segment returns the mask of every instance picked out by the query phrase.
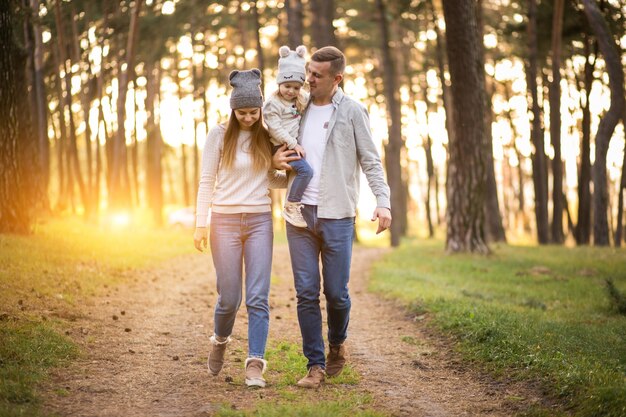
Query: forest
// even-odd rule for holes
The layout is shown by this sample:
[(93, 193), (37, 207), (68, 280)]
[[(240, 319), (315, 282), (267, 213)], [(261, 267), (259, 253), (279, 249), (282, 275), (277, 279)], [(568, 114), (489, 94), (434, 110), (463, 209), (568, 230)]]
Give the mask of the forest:
[[(261, 0), (257, 1), (145, 0), (7, 0), (0, 8), (0, 233), (29, 233), (39, 217), (74, 214), (94, 223), (113, 212), (143, 210), (155, 226), (162, 226), (169, 207), (194, 206), (203, 142), (209, 128), (229, 117), (227, 75), (233, 69), (260, 68), (266, 97), (274, 91), (278, 46), (306, 44), (310, 51), (332, 44), (344, 51), (348, 64), (342, 89), (366, 105), (392, 193), (391, 246), (413, 230), (430, 237), (441, 229), (448, 252), (490, 252), (489, 244), (523, 236), (538, 244), (621, 246), (624, 236), (624, 194), (626, 187), (624, 70), (626, 63), (626, 3), (618, 0), (445, 0)], [(281, 194), (272, 194), (278, 205)]]

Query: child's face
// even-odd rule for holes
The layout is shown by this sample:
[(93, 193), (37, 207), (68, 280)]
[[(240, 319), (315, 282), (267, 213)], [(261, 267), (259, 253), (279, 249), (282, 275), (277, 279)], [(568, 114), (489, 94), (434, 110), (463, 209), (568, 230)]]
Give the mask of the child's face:
[(293, 101), (298, 97), (300, 89), (302, 88), (302, 84), (297, 82), (284, 82), (279, 85), (279, 92), (281, 96), (285, 99), (289, 101)]
[(235, 115), (240, 125), (240, 129), (245, 131), (250, 130), (253, 125), (258, 121), (261, 115), (261, 108), (242, 108), (234, 110)]

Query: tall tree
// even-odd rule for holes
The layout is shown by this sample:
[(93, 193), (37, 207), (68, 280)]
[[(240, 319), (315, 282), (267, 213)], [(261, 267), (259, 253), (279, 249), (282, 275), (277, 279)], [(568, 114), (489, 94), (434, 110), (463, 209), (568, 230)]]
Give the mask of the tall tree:
[(316, 48), (320, 48), (324, 46), (334, 46), (338, 47), (338, 45), (333, 24), (335, 8), (335, 0), (309, 0), (310, 11), (312, 15), (311, 22), (313, 43)]
[[(582, 134), (580, 147), (581, 151), (579, 172), (578, 179), (578, 204), (577, 223), (575, 229), (575, 238), (578, 245), (589, 244), (591, 235), (591, 191), (590, 187), (591, 177), (591, 162), (590, 158), (591, 126), (590, 97), (594, 76), (594, 70), (597, 53), (597, 43), (592, 41), (591, 37), (586, 33), (583, 38), (585, 62), (583, 73), (583, 80), (579, 81), (580, 101), (582, 112), (581, 130)], [(594, 43), (596, 51), (593, 53), (594, 59), (591, 61), (591, 54), (592, 43)]]
[(19, 78), (24, 76), (26, 70), (25, 65), (25, 54), (16, 43), (14, 29), (16, 25), (14, 9), (15, 5), (12, 1), (1, 1), (0, 6), (0, 86), (0, 150), (0, 233), (29, 233), (31, 218), (31, 206), (27, 196), (32, 195), (25, 183), (24, 175), (25, 171), (21, 165), (24, 161), (23, 155), (25, 143), (29, 142), (28, 125), (23, 113), (28, 106), (28, 95), (25, 82), (21, 82)]
[(449, 252), (469, 252), (488, 253), (489, 249), (485, 241), (483, 228), (486, 169), (484, 155), (486, 144), (484, 109), (484, 67), (480, 66), (480, 52), (481, 42), (478, 38), (475, 0), (447, 0), (442, 3), (446, 25), (446, 47), (450, 73), (454, 115), (454, 122), (457, 134), (449, 144), (449, 157), (447, 181), (447, 224), (446, 247)]
[(126, 117), (126, 100), (128, 89), (128, 85), (130, 81), (129, 76), (133, 71), (135, 56), (135, 48), (138, 29), (139, 17), (143, 0), (135, 0), (135, 6), (132, 11), (126, 46), (126, 56), (124, 60), (120, 59), (118, 67), (119, 89), (116, 108), (117, 118), (117, 133), (113, 143), (111, 178), (109, 202), (110, 206), (117, 208), (127, 206), (130, 202), (130, 190), (128, 184), (126, 141), (125, 119)]
[(391, 227), (391, 246), (399, 246), (402, 233), (401, 227), (403, 223), (402, 218), (406, 219), (406, 201), (404, 197), (405, 190), (402, 179), (401, 160), (401, 153), (404, 146), (401, 129), (401, 113), (395, 66), (391, 51), (392, 46), (390, 44), (386, 8), (383, 0), (376, 0), (379, 16), (381, 39), (381, 49), (383, 65), (383, 74), (389, 137), (385, 149), (385, 164), (387, 176), (391, 191), (391, 199), (392, 217), (395, 219)]
[[(493, 141), (492, 130), (493, 112), (491, 104), (492, 102), (492, 94), (487, 92), (487, 74), (483, 69), (483, 85), (485, 109), (485, 124), (486, 146), (485, 151), (486, 173), (487, 178), (486, 183), (485, 210), (485, 222), (486, 234), (490, 240), (497, 242), (506, 242), (505, 232), (502, 223), (502, 218), (499, 205), (493, 153)], [(483, 39), (483, 0), (478, 0), (476, 5), (478, 37), (479, 43), (479, 55), (481, 68), (485, 67), (485, 51)]]
[[(48, 138), (47, 110), (46, 95), (44, 81), (44, 50), (41, 25), (32, 18), (33, 51), (32, 51), (33, 67), (32, 92), (35, 109), (32, 113), (36, 121), (35, 130), (38, 143), (37, 147), (38, 163), (35, 169), (37, 180), (38, 193), (43, 210), (49, 210), (48, 188), (50, 177), (50, 144)], [(39, 0), (30, 0), (30, 5), (32, 17), (36, 16), (39, 9)]]
[(303, 43), (303, 15), (302, 0), (285, 0), (284, 4), (285, 6), (287, 17), (288, 44), (290, 49), (294, 49)]
[(533, 145), (533, 155), (532, 159), (533, 175), (533, 180), (535, 195), (535, 213), (537, 233), (538, 240), (540, 244), (547, 244), (549, 240), (548, 217), (548, 201), (546, 157), (544, 147), (543, 129), (541, 119), (541, 110), (539, 104), (537, 78), (538, 55), (537, 24), (537, 0), (528, 0), (528, 21), (527, 30), (528, 52), (528, 61), (526, 65), (527, 81), (527, 87), (529, 91), (530, 107), (532, 116), (531, 137), (531, 141)]
[(610, 141), (617, 123), (624, 114), (625, 101), (624, 92), (624, 72), (616, 43), (597, 4), (594, 0), (583, 0), (584, 10), (591, 28), (594, 33), (603, 56), (609, 77), (609, 82), (611, 102), (609, 109), (600, 122), (595, 136), (595, 159), (593, 167), (593, 217), (594, 245), (601, 246), (609, 246), (609, 232), (607, 215), (608, 209), (608, 191), (606, 167), (606, 158)]
[(551, 141), (554, 151), (554, 157), (552, 163), (553, 185), (552, 191), (553, 193), (553, 215), (551, 231), (551, 238), (553, 243), (563, 243), (564, 239), (563, 226), (564, 197), (563, 188), (563, 163), (561, 155), (561, 115), (560, 111), (561, 99), (561, 91), (560, 87), (561, 77), (561, 63), (562, 35), (564, 4), (564, 0), (555, 0), (553, 14), (552, 37), (552, 58), (551, 62), (552, 76), (549, 93), (550, 113), (550, 133)]

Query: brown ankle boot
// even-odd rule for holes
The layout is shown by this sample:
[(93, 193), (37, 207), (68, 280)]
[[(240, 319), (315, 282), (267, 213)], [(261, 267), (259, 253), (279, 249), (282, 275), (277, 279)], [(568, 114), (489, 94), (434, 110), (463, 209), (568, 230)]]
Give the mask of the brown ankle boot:
[(208, 357), (208, 369), (212, 376), (217, 376), (220, 372), (224, 363), (224, 358), (226, 346), (230, 341), (230, 336), (224, 341), (218, 341), (214, 334), (210, 339), (212, 347)]
[(266, 383), (265, 379), (263, 378), (263, 374), (265, 371), (267, 366), (267, 362), (260, 358), (248, 358), (245, 362), (245, 382), (248, 387), (265, 387)]
[(325, 373), (324, 369), (319, 365), (313, 365), (308, 371), (307, 375), (303, 378), (298, 381), (297, 385), (304, 388), (311, 388), (318, 389), (324, 381)]
[(347, 352), (346, 351), (345, 344), (341, 344), (339, 345), (329, 345), (329, 352), (327, 356), (326, 365), (326, 375), (332, 377), (340, 375), (345, 365), (346, 361)]

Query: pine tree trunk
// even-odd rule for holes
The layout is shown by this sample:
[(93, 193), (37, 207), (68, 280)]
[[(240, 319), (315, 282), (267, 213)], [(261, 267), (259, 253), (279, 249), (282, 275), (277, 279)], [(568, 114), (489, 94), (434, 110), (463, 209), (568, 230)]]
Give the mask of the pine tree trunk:
[(591, 0), (583, 0), (584, 10), (590, 25), (598, 41), (599, 47), (604, 59), (609, 78), (609, 86), (611, 94), (611, 103), (609, 109), (601, 120), (596, 133), (595, 144), (595, 159), (593, 167), (593, 183), (594, 187), (593, 200), (593, 218), (594, 246), (609, 246), (608, 209), (608, 193), (606, 163), (606, 158), (610, 141), (617, 124), (624, 113), (625, 104), (624, 89), (624, 73), (616, 43), (595, 1)]
[(158, 74), (158, 68), (155, 68), (153, 64), (147, 64), (145, 73), (147, 78), (146, 91), (146, 100), (145, 107), (147, 114), (146, 130), (147, 132), (147, 144), (146, 179), (148, 202), (150, 208), (152, 212), (153, 221), (156, 226), (161, 226), (163, 222), (162, 215), (163, 200), (162, 185), (162, 167), (161, 163), (162, 159), (161, 140), (159, 128), (156, 122), (155, 111), (155, 103), (160, 87), (160, 78)]
[[(124, 61), (120, 60), (118, 67), (118, 75), (119, 89), (116, 108), (117, 116), (117, 132), (113, 143), (110, 197), (109, 206), (115, 208), (129, 207), (130, 202), (130, 190), (128, 184), (126, 133), (124, 124), (125, 120), (126, 112), (125, 108), (129, 81), (129, 76), (132, 72), (134, 67), (135, 47), (138, 30), (138, 22), (143, 0), (136, 0), (134, 9), (132, 11), (126, 47), (126, 57)], [(122, 68), (125, 63), (126, 69)]]
[(404, 145), (401, 132), (401, 113), (395, 68), (395, 63), (390, 52), (389, 33), (387, 22), (385, 5), (382, 0), (376, 0), (379, 15), (381, 39), (381, 49), (383, 65), (383, 75), (389, 138), (385, 148), (385, 163), (387, 178), (391, 191), (391, 212), (393, 220), (391, 227), (391, 246), (399, 246), (402, 233), (402, 223), (406, 224), (406, 201), (404, 196), (405, 190), (402, 179), (401, 160), (401, 153)]
[(484, 67), (481, 67), (479, 55), (482, 41), (478, 36), (476, 17), (475, 0), (447, 0), (442, 3), (446, 25), (446, 47), (449, 65), (454, 111), (454, 122), (457, 133), (463, 132), (462, 138), (458, 133), (449, 144), (449, 156), (447, 183), (447, 225), (446, 248), (449, 252), (468, 252), (488, 253), (489, 249), (484, 239), (484, 208), (486, 173), (486, 165), (484, 151), (487, 145), (485, 131), (484, 102), (485, 98), (484, 83)]
[[(50, 204), (48, 194), (48, 189), (50, 178), (50, 144), (48, 139), (47, 108), (45, 88), (43, 74), (44, 70), (43, 57), (44, 53), (43, 49), (42, 30), (39, 22), (30, 20), (29, 23), (30, 27), (29, 32), (32, 37), (32, 74), (31, 93), (33, 103), (31, 107), (31, 111), (36, 137), (37, 160), (32, 172), (36, 184), (37, 206), (46, 212), (50, 210)], [(31, 12), (35, 16), (35, 11), (39, 11), (39, 0), (25, 0), (25, 8), (30, 8)]]
[(527, 73), (527, 85), (531, 102), (530, 106), (532, 115), (531, 137), (531, 141), (534, 148), (532, 158), (533, 176), (533, 180), (535, 195), (535, 212), (538, 243), (545, 244), (549, 243), (548, 214), (548, 200), (546, 159), (544, 149), (543, 129), (541, 123), (541, 112), (538, 100), (537, 71), (537, 57), (538, 53), (537, 40), (537, 5), (536, 0), (529, 0), (528, 21), (527, 35), (528, 39), (529, 55), (526, 69)]
[[(495, 169), (493, 157), (493, 137), (492, 132), (493, 110), (491, 105), (493, 94), (487, 90), (488, 84), (486, 71), (483, 78), (483, 88), (485, 92), (485, 124), (486, 146), (485, 150), (486, 162), (486, 172), (487, 178), (486, 185), (485, 208), (485, 233), (489, 240), (496, 242), (506, 242), (506, 237), (502, 222), (502, 217), (499, 206), (497, 185), (495, 175)], [(483, 40), (483, 18), (482, 14), (483, 0), (478, 0), (476, 6), (476, 16), (479, 40)], [(479, 41), (479, 49), (480, 64), (483, 69), (485, 65), (485, 50), (483, 42)]]
[(435, 34), (436, 48), (436, 58), (438, 66), (438, 76), (442, 88), (441, 97), (446, 117), (445, 124), (449, 142), (453, 140), (455, 133), (454, 128), (453, 105), (449, 86), (445, 78), (445, 65), (444, 48), (442, 44), (442, 36), (438, 24), (437, 14), (432, 0), (427, 0), (428, 8), (431, 14), (431, 18)]
[[(255, 32), (255, 36), (257, 51), (257, 62), (258, 68), (263, 75), (265, 68), (265, 64), (264, 59), (263, 50), (260, 37), (261, 25), (258, 11), (257, 6), (257, 2), (253, 2), (251, 6), (252, 13), (253, 17)], [(265, 94), (265, 86), (263, 76), (261, 79), (261, 91)]]
[(287, 14), (287, 20), (288, 42), (290, 49), (294, 49), (303, 43), (303, 15), (302, 0), (285, 0), (284, 3)]
[[(434, 230), (431, 212), (431, 191), (434, 187), (434, 165), (432, 155), (432, 143), (430, 134), (427, 130), (424, 146), (424, 150), (426, 158), (427, 184), (426, 188), (425, 207), (427, 221), (429, 233), (429, 238), (434, 238)], [(422, 92), (422, 99), (426, 105), (425, 113), (426, 125), (427, 127), (429, 124), (429, 112), (431, 105), (430, 101), (428, 99), (428, 85), (426, 77), (427, 70), (426, 63), (426, 59), (424, 59), (424, 65), (422, 69), (423, 74), (419, 77), (420, 81), (420, 89)], [(417, 100), (413, 100), (414, 104)], [(415, 107), (416, 113), (417, 111), (417, 107)]]
[(561, 155), (561, 112), (560, 114), (561, 96), (560, 84), (561, 78), (561, 45), (564, 4), (564, 0), (555, 0), (552, 33), (552, 81), (549, 92), (550, 112), (550, 132), (551, 140), (554, 151), (554, 157), (552, 162), (553, 184), (553, 215), (551, 233), (552, 243), (563, 243), (564, 239), (563, 224), (563, 214), (564, 206), (562, 197), (563, 193), (563, 163)]
[(0, 149), (0, 233), (29, 233), (30, 227), (31, 201), (27, 200), (28, 192), (25, 186), (23, 176), (25, 169), (21, 165), (24, 161), (22, 153), (24, 144), (20, 142), (28, 139), (28, 125), (24, 125), (28, 113), (20, 115), (28, 106), (28, 95), (25, 83), (18, 78), (23, 77), (26, 71), (24, 57), (19, 57), (21, 53), (15, 43), (13, 28), (17, 27), (12, 2), (0, 2), (0, 86)]
[(335, 34), (335, 30), (333, 24), (335, 8), (335, 0), (309, 0), (309, 4), (310, 8), (313, 46), (320, 48), (326, 46), (334, 46), (339, 47)]
[(584, 93), (585, 99), (584, 104), (581, 98), (582, 119), (581, 126), (582, 133), (580, 165), (578, 183), (578, 205), (577, 224), (575, 230), (575, 237), (578, 245), (585, 245), (590, 243), (591, 231), (591, 192), (590, 188), (591, 176), (590, 146), (591, 138), (590, 126), (591, 122), (591, 117), (589, 105), (590, 94), (594, 77), (595, 57), (593, 63), (590, 58), (592, 42), (589, 35), (586, 35), (584, 41), (584, 47), (586, 59), (584, 70)]

